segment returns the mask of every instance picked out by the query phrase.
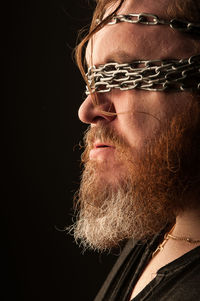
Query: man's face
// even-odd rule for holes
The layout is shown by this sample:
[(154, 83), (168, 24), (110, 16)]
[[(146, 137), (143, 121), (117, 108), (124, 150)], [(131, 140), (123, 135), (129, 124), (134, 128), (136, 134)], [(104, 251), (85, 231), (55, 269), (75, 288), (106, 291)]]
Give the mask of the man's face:
[[(107, 126), (115, 130), (129, 144), (133, 151), (142, 149), (145, 141), (159, 132), (163, 120), (170, 119), (178, 112), (182, 111), (190, 99), (187, 93), (174, 93), (148, 92), (135, 89), (127, 91), (121, 91), (118, 89), (114, 89), (109, 93), (98, 94), (99, 106), (92, 105), (92, 98), (90, 94), (80, 108), (79, 113), (79, 117), (84, 122), (96, 126), (103, 123)], [(89, 65), (93, 64), (97, 66), (103, 64), (114, 61), (120, 63), (130, 62), (137, 59), (146, 60), (175, 58), (179, 59), (189, 57), (194, 54), (194, 49), (191, 45), (191, 40), (167, 26), (148, 26), (124, 23), (119, 23), (115, 25), (107, 25), (96, 34), (93, 39), (93, 47), (92, 56), (93, 60), (91, 63), (91, 43), (88, 45), (86, 57)], [(168, 1), (132, 1), (128, 0), (118, 13), (120, 14), (147, 12), (157, 14), (161, 17), (166, 17), (162, 14), (166, 11)], [(95, 148), (91, 153), (91, 159), (98, 160), (107, 160), (111, 163), (114, 158), (114, 148)], [(103, 110), (112, 112), (117, 114), (116, 118), (105, 116), (101, 111)]]
[[(111, 202), (116, 207), (121, 207), (120, 212), (124, 211), (126, 216), (121, 216), (121, 224), (128, 214), (124, 207), (141, 218), (137, 220), (135, 227), (131, 224), (131, 228), (137, 228), (142, 221), (146, 203), (140, 205), (143, 195), (148, 201), (150, 214), (144, 223), (148, 224), (148, 219), (155, 223), (159, 216), (154, 215), (158, 210), (152, 205), (153, 199), (164, 198), (166, 196), (158, 196), (154, 190), (159, 190), (158, 181), (153, 174), (157, 174), (164, 179), (165, 175), (162, 166), (164, 160), (160, 156), (159, 152), (163, 152), (162, 143), (165, 149), (169, 139), (167, 132), (171, 134), (170, 124), (178, 117), (178, 128), (181, 114), (185, 112), (192, 100), (192, 96), (188, 92), (175, 93), (153, 92), (134, 89), (135, 90), (122, 91), (114, 89), (107, 93), (98, 93), (98, 105), (95, 105), (90, 94), (79, 108), (79, 117), (81, 121), (91, 125), (92, 131), (88, 136), (87, 147), (84, 158), (87, 163), (83, 176), (82, 188), (84, 199), (82, 206), (86, 213), (81, 216), (82, 221), (88, 215), (93, 224), (84, 226), (88, 230), (76, 237), (87, 236), (86, 232), (90, 233), (94, 230), (96, 221), (97, 228), (101, 228), (104, 215), (102, 207), (106, 204), (106, 212)], [(175, 59), (185, 58), (195, 55), (190, 38), (183, 35), (167, 26), (146, 26), (139, 24), (118, 23), (114, 25), (107, 25), (93, 36), (93, 41), (88, 44), (86, 54), (88, 65), (99, 65), (111, 62), (126, 63), (134, 60)], [(137, 1), (127, 0), (117, 14), (139, 13), (143, 12), (154, 14), (166, 19), (165, 13), (170, 0), (155, 1), (151, 0), (143, 0)], [(120, 213), (116, 211), (115, 216), (111, 219), (111, 214), (116, 210), (112, 207), (110, 215), (106, 220), (117, 220)], [(126, 202), (130, 201), (131, 205), (117, 204), (123, 197), (126, 193)], [(137, 197), (137, 205), (132, 202), (131, 197), (135, 193)], [(158, 229), (166, 223), (166, 215), (157, 227)], [(107, 245), (117, 244), (112, 238), (107, 240)], [(149, 191), (149, 197), (145, 196), (145, 184)], [(96, 247), (107, 248), (105, 242)], [(141, 234), (135, 235), (139, 238), (144, 236), (145, 231)], [(149, 147), (151, 143), (155, 145), (151, 151)], [(118, 240), (122, 240), (124, 235), (119, 235)], [(108, 14), (115, 8), (111, 7), (107, 12)], [(129, 220), (134, 219), (134, 215), (130, 215)], [(95, 230), (97, 236), (103, 235)], [(125, 233), (124, 238), (128, 238), (129, 234)], [(103, 112), (116, 113), (108, 115)], [(168, 183), (164, 183), (169, 191)], [(163, 211), (168, 207), (165, 203)], [(149, 164), (146, 171), (145, 164)], [(118, 231), (122, 227), (118, 224)], [(101, 227), (98, 223), (101, 218)], [(134, 206), (138, 208), (135, 213)], [(110, 228), (115, 228), (113, 223)], [(95, 246), (95, 241), (90, 244)], [(113, 237), (110, 232), (108, 236)], [(171, 213), (170, 208), (167, 214)], [(169, 179), (169, 174), (165, 180)], [(151, 184), (149, 179), (153, 179)], [(155, 202), (156, 206), (161, 206)], [(146, 224), (146, 228), (151, 227)], [(106, 225), (104, 222), (104, 230)]]

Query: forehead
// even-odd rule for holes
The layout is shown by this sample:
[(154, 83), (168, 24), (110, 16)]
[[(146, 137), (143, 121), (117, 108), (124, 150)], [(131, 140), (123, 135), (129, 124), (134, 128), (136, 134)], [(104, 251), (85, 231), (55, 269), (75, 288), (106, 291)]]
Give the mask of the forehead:
[[(150, 26), (139, 24), (132, 24), (123, 22), (112, 25), (107, 25), (94, 35), (92, 39), (88, 44), (86, 54), (86, 58), (89, 65), (95, 65), (104, 64), (108, 62), (115, 61), (121, 63), (139, 59), (146, 60), (155, 59), (178, 58), (185, 58), (195, 54), (193, 44), (190, 37), (174, 30), (167, 26), (162, 25)], [(159, 1), (145, 0), (127, 0), (117, 14), (141, 13), (143, 12), (157, 15), (161, 18), (170, 18), (166, 16), (167, 5), (170, 0), (157, 0)], [(111, 13), (115, 7), (111, 6), (106, 12), (105, 16)]]

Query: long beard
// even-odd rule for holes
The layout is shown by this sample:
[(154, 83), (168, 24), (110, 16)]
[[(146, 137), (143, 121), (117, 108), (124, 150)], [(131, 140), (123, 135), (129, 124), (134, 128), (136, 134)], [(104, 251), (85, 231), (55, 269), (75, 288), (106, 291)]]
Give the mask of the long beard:
[[(156, 135), (159, 137), (147, 141), (141, 153), (133, 152), (123, 139), (110, 129), (101, 126), (92, 128), (86, 133), (85, 140), (86, 148), (83, 154), (82, 159), (85, 165), (83, 173), (79, 192), (77, 194), (77, 199), (76, 208), (78, 212), (76, 221), (68, 230), (73, 232), (76, 241), (85, 249), (89, 248), (94, 250), (105, 251), (117, 246), (126, 239), (132, 238), (143, 241), (149, 239), (169, 223), (174, 223), (176, 215), (183, 211), (187, 206), (191, 205), (187, 198), (190, 192), (199, 187), (199, 156), (198, 111), (196, 106), (191, 106), (181, 115), (162, 126), (162, 134)], [(114, 165), (108, 162), (98, 162), (89, 160), (89, 152), (95, 139), (103, 141), (111, 141), (115, 146), (117, 151)], [(109, 168), (110, 175), (116, 166), (120, 167), (117, 171), (115, 177), (110, 177), (105, 176)]]

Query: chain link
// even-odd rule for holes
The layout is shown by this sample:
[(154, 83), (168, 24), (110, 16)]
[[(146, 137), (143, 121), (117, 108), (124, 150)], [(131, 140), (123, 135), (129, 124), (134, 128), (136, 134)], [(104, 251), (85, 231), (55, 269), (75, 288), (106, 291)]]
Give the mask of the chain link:
[(113, 16), (112, 20), (107, 24), (112, 25), (121, 22), (126, 22), (134, 24), (153, 25), (167, 25), (176, 30), (182, 31), (187, 33), (200, 35), (200, 23), (193, 23), (181, 20), (175, 19), (167, 20), (161, 19), (157, 16), (152, 14), (148, 14), (144, 13), (136, 14), (130, 13), (132, 14), (128, 14), (124, 15), (122, 14)]
[(179, 92), (184, 91), (196, 91), (200, 92), (200, 54), (187, 59), (175, 60), (137, 60), (130, 63), (120, 64), (115, 62), (104, 64), (106, 65), (93, 66), (88, 69), (88, 73), (86, 74), (90, 88), (86, 87), (86, 95), (96, 92), (101, 93), (110, 92), (114, 88), (124, 91), (132, 89), (139, 89), (151, 91), (157, 91), (161, 92), (170, 90)]

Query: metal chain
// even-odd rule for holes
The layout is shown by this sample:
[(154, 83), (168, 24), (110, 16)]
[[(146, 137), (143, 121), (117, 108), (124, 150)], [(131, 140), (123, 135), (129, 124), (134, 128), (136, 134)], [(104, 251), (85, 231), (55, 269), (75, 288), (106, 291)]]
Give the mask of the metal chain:
[(183, 237), (175, 236), (171, 234), (169, 234), (168, 233), (167, 238), (171, 238), (175, 240), (185, 241), (191, 244), (196, 244), (200, 243), (200, 240), (195, 240), (189, 237)]
[(177, 19), (175, 19), (167, 20), (161, 19), (157, 16), (152, 14), (142, 13), (138, 14), (130, 13), (132, 14), (127, 14), (123, 15), (123, 14), (113, 16), (112, 20), (107, 24), (112, 25), (121, 22), (126, 22), (134, 24), (153, 25), (167, 25), (176, 30), (182, 31), (187, 33), (200, 35), (200, 23), (193, 23)]
[(139, 89), (159, 92), (172, 90), (177, 92), (188, 91), (195, 91), (200, 92), (200, 53), (199, 55), (193, 56), (187, 59), (175, 60), (137, 60), (130, 63), (119, 64), (115, 62), (104, 64), (106, 65), (93, 66), (88, 69), (88, 73), (86, 74), (90, 88), (86, 87), (86, 95), (96, 92), (101, 93), (110, 92), (114, 88), (124, 91), (132, 89)]

